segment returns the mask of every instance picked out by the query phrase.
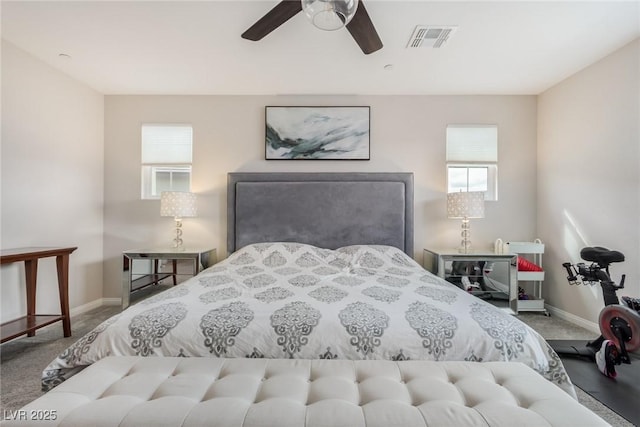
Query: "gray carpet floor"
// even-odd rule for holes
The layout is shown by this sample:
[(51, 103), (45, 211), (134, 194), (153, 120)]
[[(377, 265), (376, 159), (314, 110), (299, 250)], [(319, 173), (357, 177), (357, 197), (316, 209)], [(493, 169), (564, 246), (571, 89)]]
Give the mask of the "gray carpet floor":
[[(38, 330), (36, 337), (24, 337), (0, 345), (0, 415), (3, 419), (5, 411), (16, 410), (42, 395), (40, 388), (40, 375), (44, 368), (61, 352), (83, 335), (114, 314), (120, 311), (120, 307), (104, 306), (74, 317), (72, 321), (72, 337), (64, 338), (60, 323)], [(565, 339), (586, 340), (594, 338), (594, 334), (573, 324), (554, 317), (547, 317), (538, 313), (521, 313), (518, 317), (537, 331), (546, 339)], [(615, 427), (632, 427), (634, 426), (589, 395), (576, 387), (580, 402)]]

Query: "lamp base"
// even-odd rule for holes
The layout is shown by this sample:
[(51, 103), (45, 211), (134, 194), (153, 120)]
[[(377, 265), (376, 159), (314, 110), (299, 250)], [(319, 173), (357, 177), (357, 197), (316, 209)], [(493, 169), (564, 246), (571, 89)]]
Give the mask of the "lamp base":
[(472, 253), (472, 250), (469, 244), (466, 246), (465, 247), (464, 242), (461, 242), (461, 246), (458, 249), (458, 253), (463, 254), (468, 254)]
[(466, 254), (471, 253), (471, 240), (469, 239), (470, 235), (470, 223), (468, 218), (463, 218), (461, 225), (461, 236), (462, 238), (461, 245), (458, 250), (459, 254), (460, 253)]
[(172, 248), (176, 251), (184, 251), (182, 236), (182, 222), (181, 218), (175, 218), (175, 237), (173, 240), (173, 244)]

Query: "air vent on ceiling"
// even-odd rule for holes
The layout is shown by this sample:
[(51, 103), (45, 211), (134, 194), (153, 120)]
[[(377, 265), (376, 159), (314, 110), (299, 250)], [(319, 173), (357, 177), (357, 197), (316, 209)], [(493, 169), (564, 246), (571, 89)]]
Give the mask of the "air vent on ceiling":
[(429, 47), (434, 48), (439, 48), (447, 42), (452, 35), (457, 30), (457, 26), (431, 26), (417, 25), (408, 43), (407, 48)]

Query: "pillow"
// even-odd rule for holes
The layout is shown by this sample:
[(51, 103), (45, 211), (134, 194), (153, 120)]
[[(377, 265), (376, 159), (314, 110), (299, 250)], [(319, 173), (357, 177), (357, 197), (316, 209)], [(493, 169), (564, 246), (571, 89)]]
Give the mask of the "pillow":
[(541, 267), (530, 261), (525, 258), (518, 256), (518, 271), (528, 271), (532, 272), (543, 271)]

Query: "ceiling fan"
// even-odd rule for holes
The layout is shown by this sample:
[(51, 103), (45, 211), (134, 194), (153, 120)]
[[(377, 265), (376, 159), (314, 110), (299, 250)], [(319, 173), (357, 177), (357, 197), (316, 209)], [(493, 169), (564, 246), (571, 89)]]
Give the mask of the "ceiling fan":
[(242, 34), (242, 38), (254, 41), (260, 40), (303, 10), (312, 23), (319, 28), (327, 30), (333, 30), (345, 26), (361, 49), (366, 55), (381, 49), (383, 45), (367, 12), (362, 0), (341, 0), (337, 1), (323, 0), (282, 0), (272, 9)]

